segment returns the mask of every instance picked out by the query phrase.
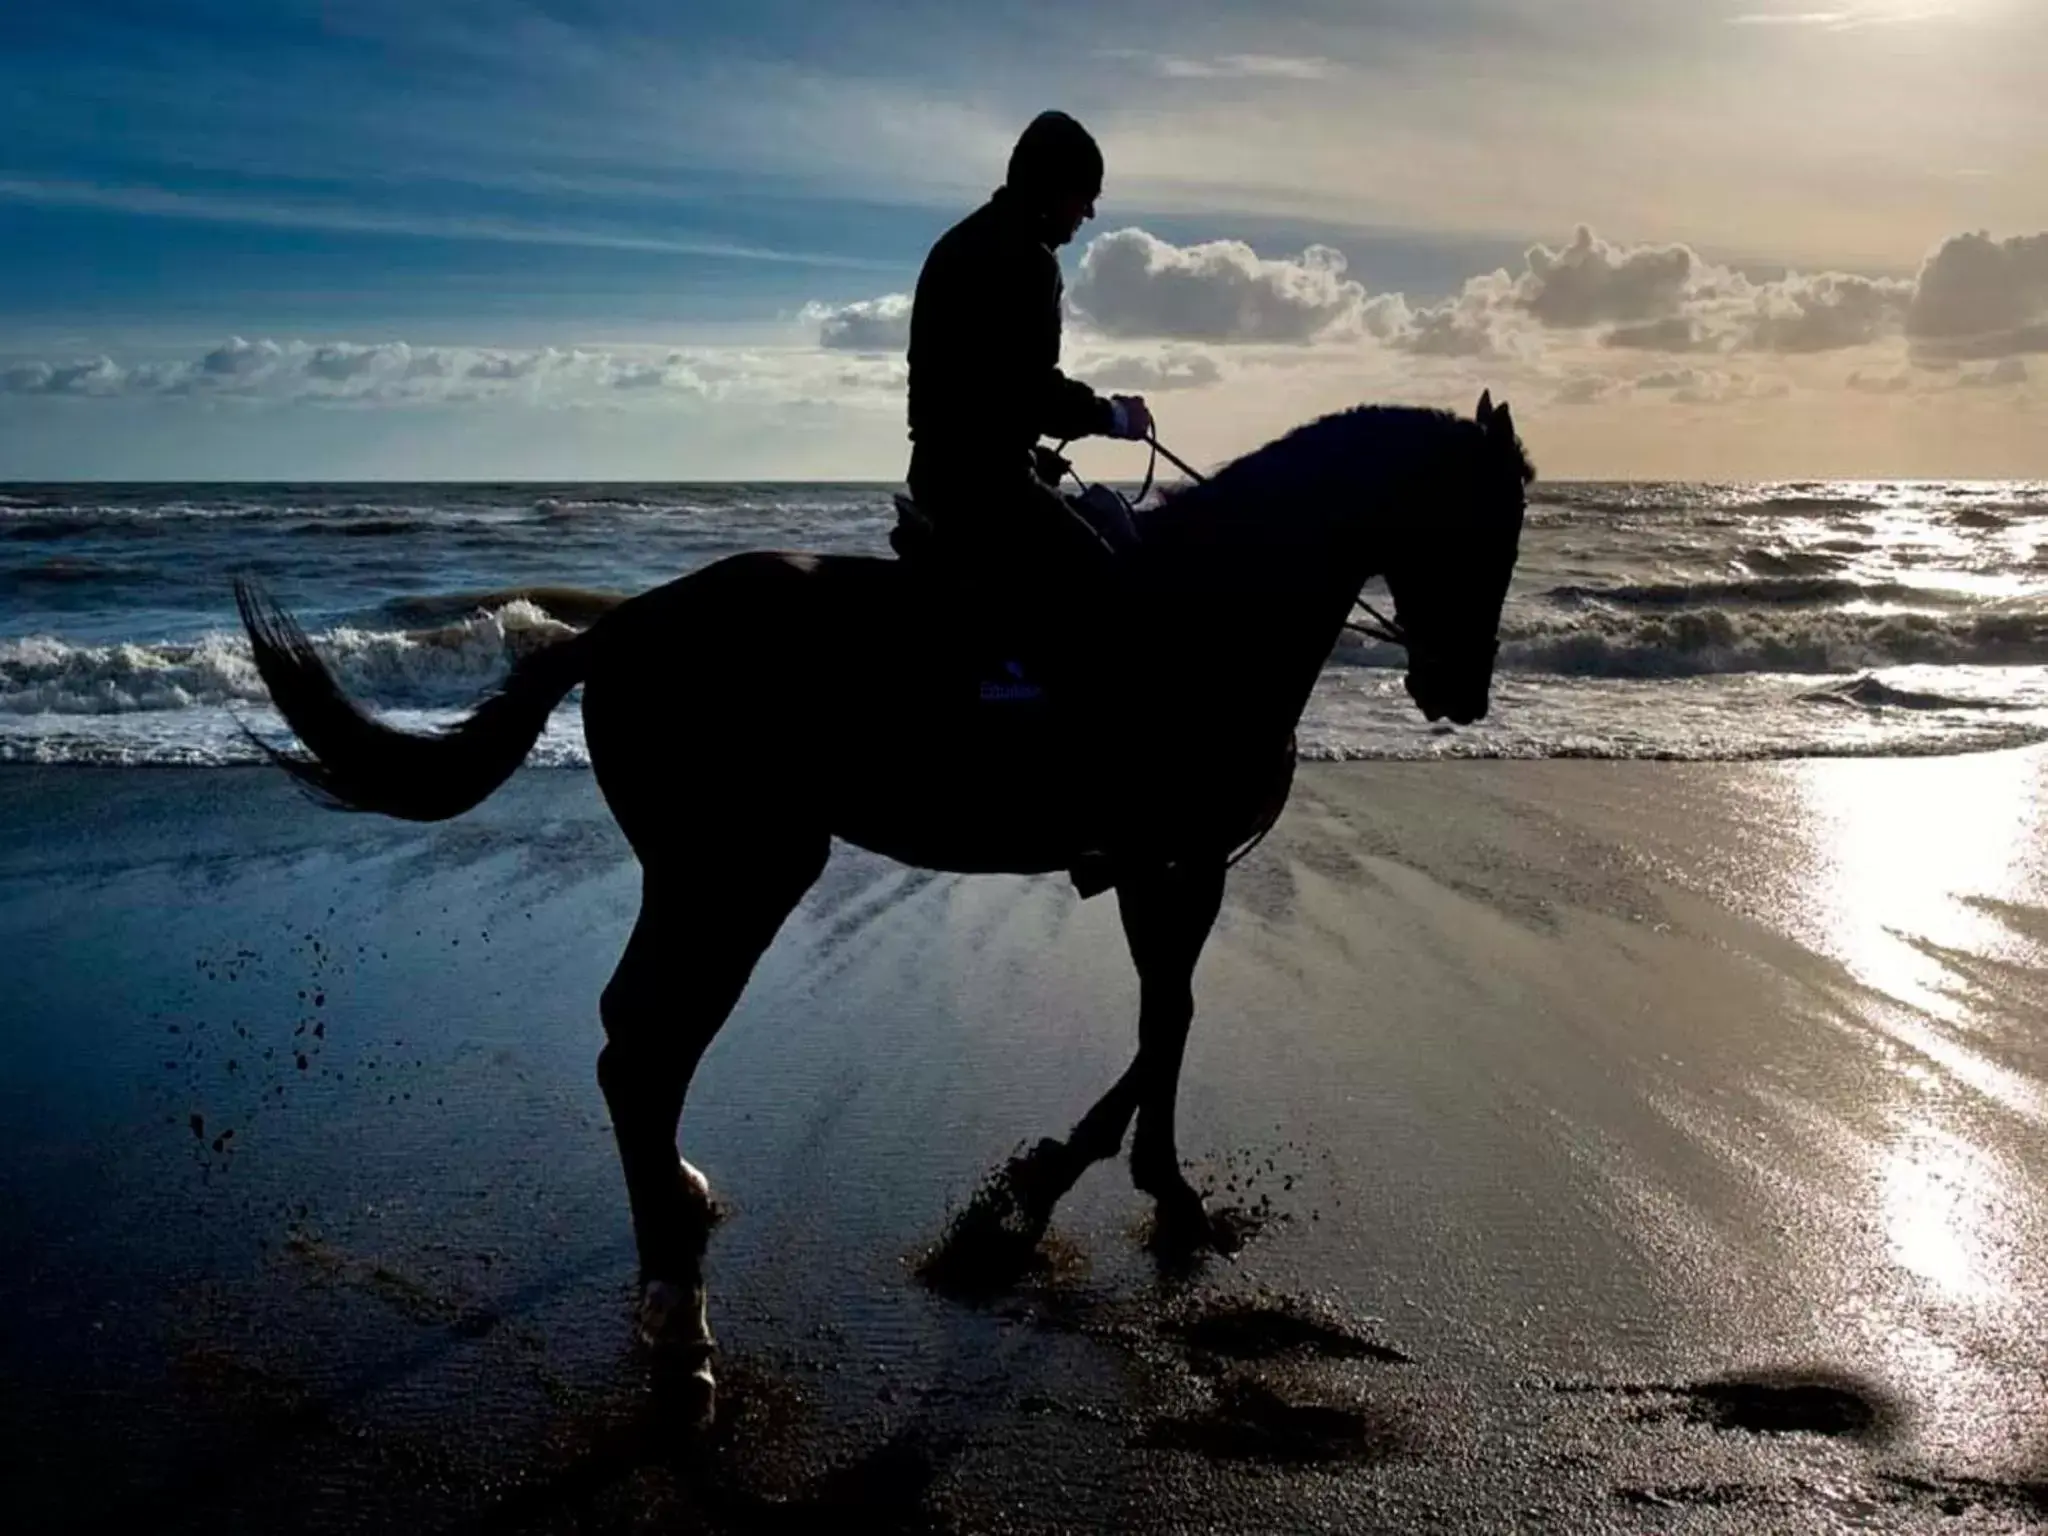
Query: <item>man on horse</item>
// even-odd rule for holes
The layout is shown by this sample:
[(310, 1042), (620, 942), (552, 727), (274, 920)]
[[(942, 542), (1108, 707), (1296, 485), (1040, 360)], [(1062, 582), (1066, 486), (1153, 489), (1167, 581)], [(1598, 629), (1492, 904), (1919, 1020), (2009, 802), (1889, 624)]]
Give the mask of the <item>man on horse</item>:
[(985, 205), (949, 230), (930, 251), (916, 287), (909, 341), (909, 425), (913, 448), (908, 480), (917, 508), (933, 528), (937, 553), (980, 596), (1042, 616), (1055, 607), (1068, 612), (1098, 586), (1112, 552), (1109, 542), (1050, 482), (1036, 448), (1040, 439), (1104, 435), (1142, 441), (1152, 431), (1149, 411), (1141, 396), (1102, 396), (1058, 368), (1064, 287), (1056, 249), (1072, 240), (1101, 193), (1104, 163), (1098, 144), (1072, 116), (1049, 110), (1030, 122), (1012, 151), (1005, 181)]

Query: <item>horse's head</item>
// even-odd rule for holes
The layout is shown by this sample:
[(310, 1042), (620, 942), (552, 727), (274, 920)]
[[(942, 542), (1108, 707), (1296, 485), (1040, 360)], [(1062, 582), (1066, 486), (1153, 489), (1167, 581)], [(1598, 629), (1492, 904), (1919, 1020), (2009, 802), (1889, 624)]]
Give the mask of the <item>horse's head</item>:
[(1487, 715), (1501, 613), (1518, 552), (1527, 486), (1535, 474), (1519, 442), (1506, 401), (1495, 407), (1489, 392), (1481, 397), (1474, 421), (1455, 420), (1443, 455), (1431, 459), (1415, 488), (1431, 500), (1387, 553), (1385, 575), (1408, 653), (1407, 690), (1428, 720), (1467, 725)]

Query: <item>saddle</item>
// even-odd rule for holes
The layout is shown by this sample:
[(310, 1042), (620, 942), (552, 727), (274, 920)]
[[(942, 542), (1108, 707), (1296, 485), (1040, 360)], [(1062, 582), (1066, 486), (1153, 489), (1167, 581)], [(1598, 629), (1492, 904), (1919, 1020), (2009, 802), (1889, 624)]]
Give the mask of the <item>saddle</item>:
[[(1077, 671), (1090, 671), (1078, 658), (1063, 658), (1045, 630), (1059, 631), (1066, 626), (1044, 623), (1048, 616), (1012, 592), (1006, 599), (989, 593), (986, 581), (976, 581), (949, 567), (949, 552), (935, 522), (905, 493), (893, 496), (897, 519), (889, 543), (908, 574), (915, 576), (941, 610), (943, 627), (976, 662), (977, 698), (986, 705), (1009, 705), (1038, 702), (1045, 697), (1047, 673), (1062, 671), (1061, 660), (1075, 660)], [(1128, 503), (1114, 491), (1097, 484), (1067, 502), (1119, 555), (1136, 547), (1140, 537)]]
[[(1087, 671), (1076, 657), (1058, 655), (1046, 635), (1046, 627), (1015, 602), (990, 602), (988, 594), (950, 567), (949, 554), (934, 522), (904, 493), (893, 496), (897, 520), (889, 541), (914, 588), (938, 615), (942, 651), (961, 659), (957, 670), (949, 666), (983, 732), (1016, 741), (1020, 748), (1073, 732), (1090, 733), (1091, 721), (1099, 725), (1103, 699), (1086, 697), (1092, 690), (1077, 685), (1074, 674)], [(1069, 873), (1083, 900), (1112, 887), (1117, 875), (1108, 854), (1093, 850), (1077, 857)], [(1128, 509), (1114, 492), (1104, 491), (1127, 522)]]
[(947, 640), (943, 648), (964, 657), (972, 668), (972, 697), (981, 705), (1009, 708), (1045, 702), (1045, 645), (1022, 615), (999, 604), (993, 612), (984, 595), (967, 588), (948, 567), (948, 556), (935, 524), (907, 494), (894, 495), (897, 522), (890, 534), (890, 545), (927, 602), (937, 610)]

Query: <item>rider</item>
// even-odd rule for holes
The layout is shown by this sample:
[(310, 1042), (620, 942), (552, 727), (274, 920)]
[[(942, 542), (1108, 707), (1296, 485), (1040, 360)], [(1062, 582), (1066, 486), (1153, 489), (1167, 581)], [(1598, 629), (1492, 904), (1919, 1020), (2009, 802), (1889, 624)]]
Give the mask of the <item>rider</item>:
[(1142, 441), (1153, 423), (1141, 396), (1103, 396), (1058, 369), (1064, 287), (1056, 249), (1072, 240), (1100, 196), (1104, 164), (1098, 144), (1072, 116), (1048, 110), (1029, 123), (1012, 152), (1005, 182), (985, 205), (949, 230), (930, 251), (916, 287), (909, 340), (909, 426), (913, 448), (908, 478), (913, 499), (935, 528), (938, 547), (983, 590), (1023, 595), (1042, 614), (1051, 596), (1076, 597), (1103, 574), (1110, 545), (1039, 472), (1033, 451), (1042, 435), (1068, 439), (1097, 434)]

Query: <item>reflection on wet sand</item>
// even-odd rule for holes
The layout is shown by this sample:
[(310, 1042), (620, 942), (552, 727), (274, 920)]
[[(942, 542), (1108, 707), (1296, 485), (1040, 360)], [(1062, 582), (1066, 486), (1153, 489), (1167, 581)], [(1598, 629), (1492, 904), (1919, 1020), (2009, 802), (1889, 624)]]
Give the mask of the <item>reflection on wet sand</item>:
[(2044, 1293), (2038, 1244), (2042, 1197), (2016, 1159), (2023, 1148), (2038, 1150), (2048, 1108), (2032, 1027), (2041, 1017), (2028, 1005), (2048, 990), (2048, 947), (2011, 913), (2040, 913), (2048, 901), (2048, 843), (2044, 843), (2044, 758), (2031, 751), (1941, 762), (1893, 762), (1852, 773), (1822, 762), (1787, 767), (1803, 841), (1779, 920), (1843, 967), (1858, 986), (1836, 993), (1843, 1022), (1879, 1044), (1877, 1069), (1862, 1075), (1879, 1131), (1869, 1142), (1868, 1210), (1883, 1258), (1855, 1312), (1862, 1329), (1912, 1389), (1927, 1440), (1989, 1457), (2026, 1447), (2038, 1429), (2014, 1431), (2010, 1375), (2023, 1370)]
[(1972, 1001), (1932, 947), (2036, 964), (2043, 954), (1989, 914), (1981, 903), (2041, 904), (2048, 896), (2048, 848), (2043, 848), (2043, 757), (2028, 751), (1961, 759), (1899, 760), (1844, 769), (1842, 764), (1814, 761), (1785, 765), (1782, 775), (1795, 806), (1791, 825), (1800, 845), (1782, 867), (1789, 878), (1774, 918), (1841, 963), (1864, 986), (1951, 1024), (1968, 1025)]

